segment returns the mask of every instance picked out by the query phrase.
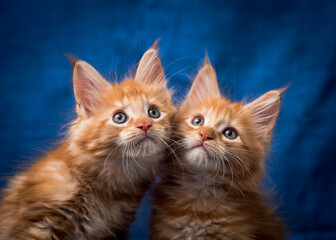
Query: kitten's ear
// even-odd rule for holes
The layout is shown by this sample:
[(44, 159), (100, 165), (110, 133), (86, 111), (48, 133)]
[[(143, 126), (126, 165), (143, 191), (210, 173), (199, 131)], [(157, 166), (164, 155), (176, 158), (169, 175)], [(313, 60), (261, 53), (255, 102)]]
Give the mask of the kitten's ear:
[(92, 116), (94, 111), (99, 107), (100, 103), (100, 93), (106, 90), (111, 86), (91, 65), (84, 61), (78, 60), (71, 58), (70, 60), (73, 65), (73, 82), (74, 92), (76, 100), (76, 109), (79, 116), (86, 118)]
[(281, 103), (281, 99), (283, 94), (289, 86), (279, 89), (270, 91), (266, 93), (252, 102), (244, 106), (244, 108), (251, 112), (254, 119), (259, 126), (263, 133), (264, 133), (268, 136), (271, 136), (273, 128), (276, 122), (279, 112)]
[(219, 97), (221, 96), (219, 88), (215, 71), (211, 65), (206, 57), (204, 65), (200, 70), (194, 81), (188, 94), (186, 100), (189, 101), (201, 101), (205, 98), (210, 96), (215, 97)]
[(137, 81), (153, 85), (163, 86), (166, 87), (166, 81), (164, 71), (159, 57), (157, 52), (157, 48), (158, 40), (156, 40), (156, 41), (150, 49), (145, 52), (140, 61), (136, 72), (135, 79)]

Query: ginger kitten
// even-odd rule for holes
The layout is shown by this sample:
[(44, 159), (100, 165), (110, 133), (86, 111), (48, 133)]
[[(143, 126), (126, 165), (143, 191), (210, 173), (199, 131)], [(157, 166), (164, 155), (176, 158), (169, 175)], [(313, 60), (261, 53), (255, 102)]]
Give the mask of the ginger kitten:
[(159, 171), (161, 162), (165, 155), (166, 145), (171, 133), (170, 123), (176, 111), (171, 99), (171, 95), (167, 87), (164, 72), (155, 45), (143, 55), (136, 72), (135, 77), (127, 78), (121, 83), (110, 84), (90, 65), (83, 61), (73, 61), (73, 76), (74, 92), (76, 99), (76, 109), (78, 116), (71, 126), (67, 137), (56, 150), (48, 153), (24, 172), (14, 177), (2, 194), (3, 199), (0, 205), (0, 240), (15, 239), (76, 239), (80, 240), (91, 239), (125, 239), (129, 225), (133, 220), (140, 201)]
[(176, 139), (178, 159), (169, 161), (163, 168), (162, 177), (159, 183), (155, 186), (153, 200), (153, 208), (151, 220), (151, 239), (155, 240), (174, 239), (189, 240), (202, 239), (285, 239), (284, 229), (275, 214), (274, 208), (268, 205), (260, 193), (262, 176), (264, 171), (264, 160), (269, 148), (273, 129), (279, 112), (281, 99), (284, 89), (270, 91), (249, 104), (233, 103), (221, 96), (215, 72), (211, 65), (206, 61), (193, 83), (190, 91), (186, 99), (179, 108), (175, 121), (177, 140)]

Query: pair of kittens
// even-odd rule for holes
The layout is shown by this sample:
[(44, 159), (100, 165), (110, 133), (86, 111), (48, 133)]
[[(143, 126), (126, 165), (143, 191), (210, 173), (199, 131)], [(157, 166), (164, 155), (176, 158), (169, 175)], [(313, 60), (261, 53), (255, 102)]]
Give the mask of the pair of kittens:
[(233, 103), (220, 94), (215, 71), (207, 60), (195, 79), (185, 101), (176, 109), (172, 101), (171, 93), (167, 86), (164, 72), (154, 44), (143, 56), (139, 63), (135, 76), (126, 79), (121, 83), (110, 84), (90, 65), (83, 61), (73, 60), (73, 80), (77, 118), (72, 124), (66, 138), (57, 149), (45, 155), (29, 168), (12, 179), (3, 193), (0, 208), (0, 239), (56, 240), (61, 239), (126, 239), (129, 227), (142, 198), (161, 170), (161, 178), (154, 187), (150, 239), (160, 240), (167, 239), (285, 239), (284, 230), (272, 207), (267, 204), (260, 193), (261, 181), (264, 169), (264, 158), (267, 153), (273, 129), (279, 112), (281, 97), (285, 89), (270, 91), (249, 104)]

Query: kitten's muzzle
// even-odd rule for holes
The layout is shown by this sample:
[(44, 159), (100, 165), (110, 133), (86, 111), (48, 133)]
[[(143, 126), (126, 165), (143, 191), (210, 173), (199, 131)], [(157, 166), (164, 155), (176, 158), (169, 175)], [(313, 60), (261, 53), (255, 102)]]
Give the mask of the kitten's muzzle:
[(214, 138), (212, 135), (206, 132), (201, 132), (198, 134), (200, 134), (202, 141), (202, 145), (203, 143), (203, 142), (209, 140), (213, 140)]
[(152, 136), (149, 135), (147, 131), (145, 131), (143, 135), (142, 133), (141, 136), (137, 143), (139, 144), (145, 141), (154, 141), (154, 138), (153, 140)]
[(198, 148), (201, 148), (203, 150), (208, 154), (209, 154), (208, 150), (205, 145), (203, 140), (201, 143), (196, 145), (191, 148), (191, 150)]
[(146, 123), (141, 123), (136, 127), (142, 130), (146, 133), (147, 133), (147, 132), (152, 125), (150, 122), (144, 122)]

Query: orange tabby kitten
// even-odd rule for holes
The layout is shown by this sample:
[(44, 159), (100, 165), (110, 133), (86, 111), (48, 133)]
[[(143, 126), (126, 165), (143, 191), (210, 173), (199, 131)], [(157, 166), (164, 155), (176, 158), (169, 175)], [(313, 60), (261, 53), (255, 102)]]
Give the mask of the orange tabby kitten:
[(168, 162), (163, 168), (162, 178), (155, 188), (153, 199), (153, 207), (151, 223), (151, 239), (159, 240), (170, 239), (262, 239), (285, 239), (284, 230), (272, 207), (267, 205), (260, 193), (261, 183), (264, 167), (264, 159), (268, 150), (273, 128), (279, 112), (281, 97), (285, 89), (275, 90), (268, 92), (256, 100), (246, 105), (239, 103), (233, 103), (221, 96), (215, 72), (211, 65), (207, 61), (196, 77), (186, 99), (179, 108), (175, 121), (178, 146), (177, 147), (178, 161)]
[(94, 68), (84, 61), (75, 61), (73, 73), (74, 93), (76, 98), (78, 118), (73, 122), (67, 137), (59, 147), (39, 160), (24, 172), (15, 177), (4, 192), (0, 208), (0, 239), (81, 239), (124, 239), (143, 195), (158, 173), (162, 159), (165, 155), (166, 143), (170, 136), (170, 123), (176, 111), (171, 99), (171, 95), (167, 87), (163, 69), (155, 45), (145, 53), (140, 62), (134, 78), (125, 79), (122, 83), (112, 85), (105, 80)]

